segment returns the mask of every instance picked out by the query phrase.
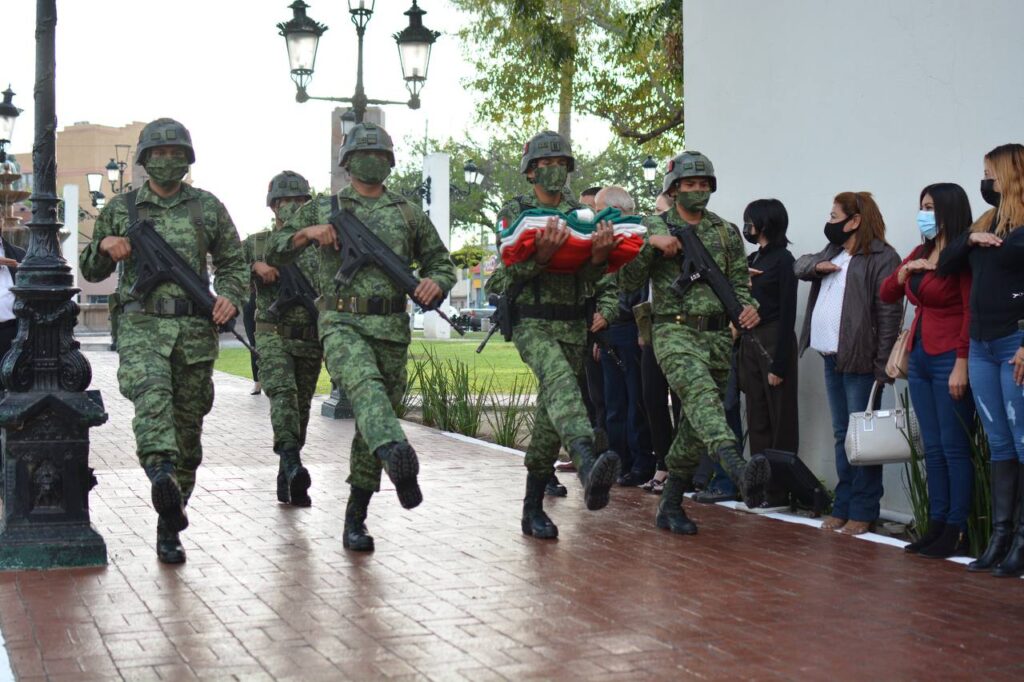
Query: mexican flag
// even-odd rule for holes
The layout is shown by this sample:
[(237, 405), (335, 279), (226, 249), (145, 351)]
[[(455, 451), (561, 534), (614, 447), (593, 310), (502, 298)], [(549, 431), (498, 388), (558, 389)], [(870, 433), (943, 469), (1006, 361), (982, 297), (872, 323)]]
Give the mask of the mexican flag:
[(545, 209), (530, 209), (520, 214), (513, 223), (500, 230), (500, 254), (506, 267), (527, 260), (536, 252), (535, 242), (538, 231), (545, 227), (549, 218), (553, 216), (559, 218), (561, 223), (569, 228), (570, 236), (566, 242), (554, 255), (546, 270), (557, 273), (574, 273), (591, 257), (591, 239), (599, 223), (606, 220), (612, 222), (616, 238), (620, 240), (609, 256), (609, 271), (613, 272), (634, 258), (641, 248), (646, 230), (640, 216), (622, 214), (618, 209), (608, 208), (596, 214), (589, 209), (581, 209), (567, 213)]

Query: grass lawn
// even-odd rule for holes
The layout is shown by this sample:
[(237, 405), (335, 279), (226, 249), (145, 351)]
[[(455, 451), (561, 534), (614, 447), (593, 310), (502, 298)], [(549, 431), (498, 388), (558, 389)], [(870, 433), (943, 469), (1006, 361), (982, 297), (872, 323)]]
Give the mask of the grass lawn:
[[(483, 336), (480, 332), (467, 333), (466, 337), (449, 340), (423, 340), (421, 332), (415, 332), (410, 349), (410, 355), (422, 358), (428, 349), (442, 362), (451, 359), (462, 361), (475, 370), (477, 382), (485, 384), (493, 376), (494, 384), (490, 390), (506, 394), (516, 376), (525, 375), (525, 378), (532, 378), (531, 372), (521, 360), (513, 344), (502, 340), (499, 334), (494, 335), (481, 355), (474, 352)], [(222, 349), (214, 367), (221, 371), (251, 379), (249, 353), (243, 348), (226, 348)], [(323, 394), (330, 393), (330, 382), (327, 371), (322, 369), (316, 392)], [(414, 369), (411, 357), (408, 366), (410, 377)]]

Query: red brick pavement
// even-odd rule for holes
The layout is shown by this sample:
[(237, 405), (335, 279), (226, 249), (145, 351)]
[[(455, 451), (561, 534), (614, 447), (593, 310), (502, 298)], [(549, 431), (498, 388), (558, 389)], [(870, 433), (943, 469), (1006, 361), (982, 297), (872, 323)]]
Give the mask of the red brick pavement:
[(346, 554), (340, 543), (351, 423), (313, 417), (306, 457), (313, 476), (313, 508), (296, 510), (275, 503), (276, 457), (270, 452), (266, 398), (247, 396), (248, 382), (218, 374), (217, 399), (204, 439), (206, 455), (184, 539), (189, 563), (180, 567), (162, 567), (154, 557), (155, 514), (149, 509), (147, 480), (134, 462), (129, 405), (115, 391), (113, 354), (92, 353), (95, 383), (104, 393), (111, 422), (93, 432), (93, 458), (100, 482), (92, 496), (94, 522), (108, 543), (111, 564), (105, 569), (0, 574), (0, 622), (13, 668), (21, 680), (162, 679), (589, 679), (1023, 679), (1024, 588), (1021, 581), (969, 575), (957, 564), (906, 557), (897, 549), (723, 509), (687, 505), (701, 527), (698, 537), (678, 538), (652, 528), (656, 498), (637, 490), (618, 490), (609, 509), (595, 513), (584, 510), (578, 485), (570, 485), (570, 498), (547, 502), (562, 539), (545, 543), (522, 537), (518, 527), (524, 472), (516, 457), (459, 442), (414, 424), (405, 427), (421, 456), (426, 503), (411, 513), (400, 508), (390, 487), (374, 498), (369, 525), (379, 548), (372, 556)]

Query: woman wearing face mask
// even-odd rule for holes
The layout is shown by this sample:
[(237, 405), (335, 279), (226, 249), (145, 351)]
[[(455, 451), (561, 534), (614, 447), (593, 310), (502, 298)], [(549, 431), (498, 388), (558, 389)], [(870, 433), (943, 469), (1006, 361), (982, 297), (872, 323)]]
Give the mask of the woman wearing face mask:
[(968, 366), (974, 400), (988, 439), (991, 461), (992, 534), (988, 546), (979, 558), (968, 566), (969, 571), (990, 571), (999, 576), (1019, 576), (1024, 573), (1024, 510), (1020, 514), (1014, 534), (1014, 515), (1024, 484), (1024, 393), (1024, 334), (1020, 329), (1024, 311), (1024, 145), (1006, 144), (992, 150), (984, 158), (986, 176), (993, 180), (991, 189), (998, 194), (998, 209), (993, 220), (984, 216), (974, 223), (970, 231), (950, 243), (939, 257), (938, 274), (951, 274), (970, 268), (973, 282), (970, 299), (970, 344)]
[(795, 331), (797, 281), (793, 270), (794, 258), (787, 246), (788, 215), (783, 203), (776, 199), (760, 199), (748, 204), (743, 215), (743, 235), (746, 241), (760, 248), (747, 257), (752, 286), (752, 294), (758, 303), (762, 322), (753, 332), (771, 356), (770, 363), (750, 352), (742, 352), (739, 361), (739, 385), (745, 395), (750, 451), (757, 454), (771, 448), (797, 453), (799, 441), (797, 398), (797, 348)]
[(798, 278), (812, 282), (800, 340), (800, 353), (810, 347), (822, 354), (835, 442), (835, 457), (838, 480), (832, 514), (823, 521), (822, 528), (854, 535), (866, 532), (878, 517), (882, 493), (882, 466), (852, 466), (846, 457), (845, 442), (850, 412), (864, 410), (875, 382), (890, 383), (885, 367), (901, 323), (901, 306), (883, 302), (878, 295), (882, 281), (901, 262), (898, 254), (885, 240), (885, 225), (877, 205), (869, 192), (843, 192), (836, 196), (824, 233), (829, 244), (820, 252), (803, 256), (795, 262), (794, 271)]
[(911, 400), (920, 425), (924, 447), (929, 501), (929, 524), (919, 539), (905, 547), (906, 552), (932, 558), (945, 558), (961, 551), (973, 487), (973, 466), (970, 459), (970, 430), (974, 420), (974, 407), (968, 383), (967, 361), (969, 345), (969, 301), (971, 282), (969, 271), (942, 276), (935, 272), (939, 256), (945, 246), (969, 231), (972, 219), (968, 197), (960, 185), (939, 182), (924, 188), (919, 197), (918, 229), (924, 240), (881, 285), (880, 296), (886, 303), (900, 303), (905, 296), (916, 307), (908, 343), (908, 380)]

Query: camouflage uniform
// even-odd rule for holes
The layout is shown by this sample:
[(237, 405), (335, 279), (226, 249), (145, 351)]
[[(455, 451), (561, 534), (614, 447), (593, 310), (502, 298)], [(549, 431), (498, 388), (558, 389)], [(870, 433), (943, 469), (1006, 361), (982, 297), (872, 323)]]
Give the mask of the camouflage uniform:
[[(266, 283), (253, 273), (252, 279), (256, 289), (256, 345), (262, 386), (270, 401), (271, 422), (274, 435), (274, 451), (278, 453), (301, 449), (305, 442), (311, 402), (319, 376), (322, 363), (322, 353), (317, 332), (317, 320), (302, 305), (296, 305), (276, 315), (269, 310), (278, 297), (278, 283)], [(265, 230), (249, 236), (243, 244), (246, 259), (250, 266), (259, 261), (266, 262), (267, 242), (273, 232)], [(295, 261), (310, 284), (316, 288), (318, 281), (318, 260), (314, 251), (306, 250)]]
[[(351, 450), (349, 484), (364, 490), (379, 491), (382, 461), (372, 454), (386, 444), (407, 441), (394, 411), (405, 394), (407, 353), (411, 335), (405, 292), (400, 290), (374, 265), (365, 265), (347, 288), (335, 283), (334, 277), (341, 265), (339, 251), (320, 247), (315, 252), (319, 259), (318, 289), (323, 293), (320, 317), (320, 336), (328, 371), (345, 391), (352, 403), (357, 427)], [(337, 195), (340, 207), (350, 210), (395, 252), (410, 262), (418, 262), (420, 277), (433, 279), (446, 293), (454, 284), (455, 272), (448, 253), (430, 220), (423, 212), (400, 195), (388, 189), (377, 199), (363, 197), (349, 186)], [(287, 225), (269, 238), (268, 261), (272, 266), (294, 262), (300, 252), (292, 246), (292, 238), (303, 227), (327, 223), (332, 213), (331, 198), (324, 195), (304, 205)], [(339, 300), (342, 306), (354, 297), (362, 303), (371, 299), (398, 303), (386, 314), (368, 314), (338, 311)]]
[[(524, 462), (528, 472), (522, 519), (522, 533), (546, 539), (557, 538), (557, 529), (543, 510), (543, 497), (553, 475), (553, 467), (561, 445), (565, 446), (577, 467), (588, 509), (597, 510), (607, 505), (609, 489), (617, 474), (618, 456), (610, 452), (594, 453), (594, 433), (581, 395), (588, 326), (585, 317), (585, 300), (594, 293), (596, 284), (606, 271), (606, 265), (594, 266), (589, 259), (575, 274), (548, 273), (532, 258), (510, 266), (500, 265), (485, 286), (489, 294), (509, 295), (513, 287), (521, 290), (510, 308), (514, 323), (512, 340), (522, 358), (538, 379), (538, 392), (533, 427)], [(525, 145), (520, 171), (536, 173), (532, 181), (548, 193), (564, 186), (564, 177), (548, 176), (542, 180), (539, 176), (542, 170), (536, 163), (541, 158), (568, 158), (567, 172), (574, 170), (574, 160), (569, 144), (555, 132), (545, 131), (534, 136)], [(508, 227), (523, 211), (535, 208), (555, 209), (565, 213), (581, 208), (562, 188), (557, 205), (542, 205), (537, 190), (509, 201), (498, 213), (498, 230)]]
[[(702, 453), (706, 452), (723, 463), (732, 478), (741, 485), (743, 460), (736, 450), (735, 436), (726, 421), (723, 402), (729, 371), (732, 340), (723, 306), (708, 284), (695, 282), (682, 298), (669, 288), (680, 274), (679, 260), (666, 258), (649, 243), (650, 236), (670, 234), (670, 227), (686, 225), (674, 207), (666, 213), (645, 218), (645, 242), (636, 258), (621, 268), (617, 277), (622, 290), (634, 290), (651, 284), (653, 313), (652, 343), (655, 356), (671, 388), (680, 397), (682, 416), (666, 460), (671, 480), (678, 485), (680, 501), (684, 482), (692, 479)], [(730, 281), (738, 299), (745, 305), (756, 306), (750, 290), (745, 251), (737, 227), (705, 209), (701, 221), (694, 227), (697, 235), (717, 264)], [(707, 171), (687, 174), (694, 177), (714, 177), (711, 165), (707, 161)], [(672, 163), (679, 164), (684, 157), (705, 157), (695, 152), (686, 152)], [(665, 182), (667, 191), (682, 174), (671, 175)]]

